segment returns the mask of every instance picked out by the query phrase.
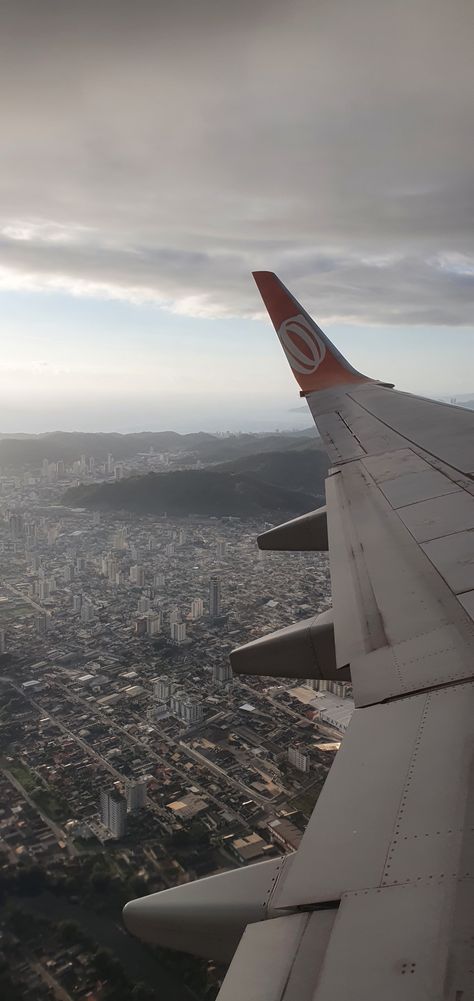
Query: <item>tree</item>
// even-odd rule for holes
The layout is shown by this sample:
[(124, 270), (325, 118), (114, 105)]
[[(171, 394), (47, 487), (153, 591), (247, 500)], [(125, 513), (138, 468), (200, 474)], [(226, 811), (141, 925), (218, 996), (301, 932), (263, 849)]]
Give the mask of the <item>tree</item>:
[(80, 927), (77, 923), (71, 920), (66, 920), (59, 923), (58, 927), (58, 931), (61, 942), (66, 946), (71, 946), (84, 942), (84, 937)]
[(144, 983), (140, 982), (133, 987), (131, 994), (131, 998), (135, 1001), (157, 1001), (155, 991)]
[(94, 966), (99, 978), (109, 980), (114, 983), (122, 979), (123, 975), (122, 968), (120, 962), (115, 958), (110, 950), (103, 948), (99, 948), (96, 953), (94, 959)]

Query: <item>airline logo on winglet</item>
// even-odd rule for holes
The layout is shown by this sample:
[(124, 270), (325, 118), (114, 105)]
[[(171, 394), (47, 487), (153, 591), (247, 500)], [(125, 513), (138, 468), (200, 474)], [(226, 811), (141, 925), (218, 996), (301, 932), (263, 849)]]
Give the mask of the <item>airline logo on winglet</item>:
[(304, 315), (300, 314), (289, 318), (282, 323), (277, 333), (291, 367), (295, 373), (310, 375), (315, 372), (324, 359), (326, 352), (325, 346), (321, 339), (308, 323)]
[(373, 381), (352, 367), (274, 273), (270, 272), (254, 272), (253, 275), (289, 363), (302, 392), (301, 395), (349, 383), (361, 383)]

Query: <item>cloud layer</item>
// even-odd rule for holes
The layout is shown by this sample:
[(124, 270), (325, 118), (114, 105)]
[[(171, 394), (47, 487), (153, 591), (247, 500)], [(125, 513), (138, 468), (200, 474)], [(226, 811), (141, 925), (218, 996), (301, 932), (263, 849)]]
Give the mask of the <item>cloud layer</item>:
[(474, 8), (470, 0), (358, 0), (239, 1), (192, 0), (79, 3), (69, 0), (4, 0), (0, 9), (0, 287), (49, 288), (142, 301), (157, 300), (175, 311), (199, 315), (253, 315), (260, 307), (248, 273), (257, 267), (277, 270), (321, 317), (359, 322), (471, 324), (473, 315), (474, 93)]

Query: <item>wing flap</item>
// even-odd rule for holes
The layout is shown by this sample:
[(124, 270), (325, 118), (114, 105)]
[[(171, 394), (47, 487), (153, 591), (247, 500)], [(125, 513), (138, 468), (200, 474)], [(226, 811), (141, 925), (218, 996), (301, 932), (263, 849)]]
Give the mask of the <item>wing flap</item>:
[(337, 913), (337, 909), (331, 909), (277, 918), (272, 921), (249, 926), (243, 936), (219, 994), (219, 1001), (302, 1001), (312, 1001), (319, 977), (325, 953)]
[(368, 708), (356, 710), (322, 791), (291, 868), (279, 884), (274, 903), (276, 910), (340, 899), (345, 893), (438, 879), (464, 878), (463, 846), (473, 841), (466, 818), (472, 814), (473, 791), (471, 785), (473, 764), (472, 721), (474, 710), (474, 686), (473, 682)]
[[(336, 657), (337, 668), (349, 665), (357, 705), (365, 705), (437, 685), (470, 678), (474, 675), (474, 631), (470, 619), (439, 571), (440, 550), (433, 551), (417, 544), (406, 524), (423, 524), (424, 535), (443, 534), (449, 517), (449, 502), (462, 497), (464, 519), (452, 528), (463, 529), (474, 499), (413, 452), (403, 451), (345, 465), (326, 480), (327, 511)], [(457, 547), (455, 533), (447, 539), (445, 554), (449, 559), (449, 540), (463, 570), (461, 585), (470, 581), (468, 565), (469, 540), (463, 542), (465, 554)], [(389, 492), (395, 504), (429, 493), (438, 494), (443, 490), (446, 494), (433, 499), (416, 502), (394, 509), (387, 498)], [(425, 504), (432, 505), (431, 522), (425, 512)], [(381, 480), (378, 484), (368, 472), (369, 468)], [(450, 573), (457, 572), (451, 562)]]

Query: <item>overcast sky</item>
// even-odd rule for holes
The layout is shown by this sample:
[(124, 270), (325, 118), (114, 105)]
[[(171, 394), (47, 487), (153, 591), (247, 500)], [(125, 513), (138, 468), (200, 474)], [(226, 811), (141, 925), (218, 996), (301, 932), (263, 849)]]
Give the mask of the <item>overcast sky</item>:
[(297, 390), (249, 274), (252, 269), (276, 270), (356, 367), (408, 390), (433, 395), (474, 393), (474, 59), (474, 6), (471, 0), (241, 0), (94, 0), (0, 0), (0, 364), (1, 430), (257, 427), (303, 425), (309, 420), (291, 410), (299, 405)]

